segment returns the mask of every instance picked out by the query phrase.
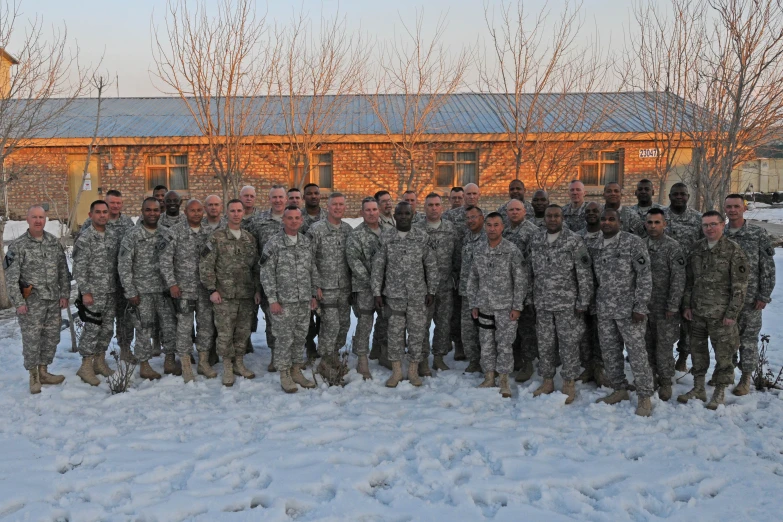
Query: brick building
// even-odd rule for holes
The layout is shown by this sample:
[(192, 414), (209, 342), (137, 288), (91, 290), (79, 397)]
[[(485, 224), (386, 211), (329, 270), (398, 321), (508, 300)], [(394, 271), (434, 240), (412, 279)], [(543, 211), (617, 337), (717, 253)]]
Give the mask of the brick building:
[[(76, 222), (84, 220), (89, 203), (114, 187), (124, 193), (128, 213), (134, 213), (141, 200), (156, 184), (164, 184), (188, 197), (203, 198), (212, 193), (221, 194), (221, 185), (210, 169), (206, 145), (183, 101), (173, 98), (104, 99), (96, 149), (86, 181), (81, 178), (95, 121), (97, 99), (79, 99), (70, 107), (67, 115), (45, 136), (41, 136), (9, 158), (7, 167), (18, 178), (9, 185), (8, 202), (12, 215), (21, 215), (30, 204), (47, 203), (52, 219), (69, 206), (80, 186), (83, 190)], [(514, 153), (489, 95), (456, 94), (440, 107), (432, 129), (417, 149), (413, 187), (421, 196), (434, 190), (445, 194), (450, 186), (477, 182), (482, 190), (482, 207), (493, 208), (506, 201), (508, 184), (515, 176)], [(600, 195), (604, 183), (615, 180), (626, 186), (626, 203), (634, 203), (632, 186), (640, 179), (654, 176), (656, 148), (652, 140), (649, 114), (644, 113), (643, 93), (618, 93), (610, 94), (573, 94), (579, 97), (589, 97), (589, 105), (609, 109), (588, 134), (577, 137), (565, 127), (547, 129), (546, 139), (532, 133), (527, 138), (562, 155), (563, 143), (574, 144), (564, 152), (575, 157), (559, 174), (546, 180), (553, 202), (567, 202), (566, 187), (571, 178), (583, 179), (591, 195)], [(361, 198), (384, 188), (397, 195), (406, 188), (408, 165), (393, 146), (366, 100), (357, 96), (350, 99), (332, 119), (340, 124), (321, 135), (310, 156), (311, 169), (305, 180), (319, 183), (325, 191), (341, 191), (349, 197), (349, 214), (355, 215)], [(265, 132), (253, 141), (250, 162), (243, 174), (243, 183), (257, 187), (259, 206), (264, 206), (264, 192), (273, 184), (291, 185), (298, 166), (288, 147), (281, 115), (271, 110)], [(532, 161), (523, 161), (519, 176), (530, 192), (542, 183)]]

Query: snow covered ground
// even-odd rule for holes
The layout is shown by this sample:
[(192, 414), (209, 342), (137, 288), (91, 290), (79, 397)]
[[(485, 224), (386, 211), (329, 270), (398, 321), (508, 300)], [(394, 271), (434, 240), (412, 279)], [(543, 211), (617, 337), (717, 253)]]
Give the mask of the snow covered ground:
[[(68, 351), (68, 332), (64, 332), (53, 370), (67, 375), (64, 386), (47, 386), (39, 396), (30, 396), (22, 363), (20, 333), (15, 320), (2, 320), (0, 332), (0, 520), (132, 520), (155, 521), (198, 520), (548, 520), (780, 520), (783, 479), (783, 402), (778, 392), (727, 397), (727, 405), (712, 413), (700, 403), (684, 405), (654, 401), (653, 417), (646, 419), (634, 416), (636, 398), (615, 407), (593, 404), (606, 391), (579, 384), (576, 404), (565, 407), (561, 393), (532, 399), (540, 378), (514, 389), (514, 398), (504, 401), (495, 390), (478, 390), (479, 377), (462, 375), (466, 363), (446, 359), (453, 369), (429, 379), (418, 389), (405, 382), (393, 390), (382, 386), (390, 372), (370, 362), (375, 379), (366, 383), (352, 370), (345, 388), (319, 388), (286, 396), (279, 387), (278, 375), (265, 372), (269, 359), (262, 326), (253, 338), (257, 351), (246, 359), (259, 377), (224, 388), (217, 379), (183, 385), (181, 378), (168, 376), (156, 383), (136, 381), (131, 392), (111, 397), (105, 383), (93, 389), (76, 378), (79, 356)], [(779, 285), (765, 314), (765, 333), (772, 334), (772, 360), (783, 365), (783, 285)], [(688, 390), (693, 380), (687, 375), (675, 387), (675, 395)], [(783, 273), (783, 250), (776, 257), (779, 273)]]
[(783, 224), (783, 208), (774, 208), (762, 203), (756, 203), (749, 206), (749, 208), (745, 215), (746, 218), (761, 221), (766, 221), (770, 223), (779, 223)]

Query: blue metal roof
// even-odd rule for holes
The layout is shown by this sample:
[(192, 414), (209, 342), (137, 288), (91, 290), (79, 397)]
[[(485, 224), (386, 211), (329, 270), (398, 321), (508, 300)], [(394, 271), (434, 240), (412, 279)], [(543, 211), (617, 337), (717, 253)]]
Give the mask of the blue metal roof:
[[(542, 122), (529, 127), (528, 132), (578, 132), (590, 129), (594, 132), (619, 133), (643, 133), (655, 130), (653, 108), (662, 106), (651, 101), (672, 94), (644, 92), (624, 92), (620, 93), (579, 93), (539, 95), (533, 120)], [(99, 138), (199, 137), (201, 134), (185, 102), (175, 97), (153, 98), (107, 98), (103, 99)], [(514, 106), (511, 95), (466, 93), (449, 95), (432, 115), (428, 127), (427, 134), (505, 134), (507, 129), (503, 122), (513, 126), (513, 116), (509, 109)], [(320, 101), (321, 109), (313, 112), (329, 115), (326, 126), (318, 134), (382, 135), (386, 133), (369, 100), (360, 94), (338, 97), (328, 96), (319, 101), (307, 95), (293, 101), (300, 106), (299, 118), (303, 118), (307, 107)], [(37, 138), (90, 138), (93, 132), (98, 99), (82, 98), (74, 101), (57, 121), (40, 134)], [(302, 133), (302, 127), (297, 118), (286, 117), (285, 109), (291, 100), (286, 97), (269, 96), (253, 98), (234, 102), (251, 104), (254, 114), (265, 114), (259, 135), (287, 135), (286, 128), (292, 126)], [(417, 106), (402, 95), (391, 94), (378, 97), (379, 112), (388, 120), (393, 133), (402, 135), (406, 122), (409, 130), (417, 112), (425, 109), (426, 99), (420, 99)], [(533, 95), (525, 94), (520, 97), (520, 113), (525, 115), (533, 100)], [(213, 107), (212, 113), (217, 115), (219, 107)], [(63, 100), (52, 100), (53, 105)]]

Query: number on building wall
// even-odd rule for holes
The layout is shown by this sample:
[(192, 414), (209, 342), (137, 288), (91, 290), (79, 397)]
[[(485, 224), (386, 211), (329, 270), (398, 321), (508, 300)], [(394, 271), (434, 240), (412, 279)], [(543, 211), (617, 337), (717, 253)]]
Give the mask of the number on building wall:
[(658, 156), (658, 149), (652, 148), (654, 149), (640, 149), (639, 152), (639, 158), (657, 158)]

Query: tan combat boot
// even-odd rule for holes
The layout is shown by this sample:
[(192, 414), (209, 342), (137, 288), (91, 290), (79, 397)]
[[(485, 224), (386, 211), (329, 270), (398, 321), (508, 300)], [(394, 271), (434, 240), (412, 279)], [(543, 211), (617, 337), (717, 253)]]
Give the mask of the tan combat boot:
[(577, 395), (575, 384), (575, 381), (571, 380), (565, 381), (563, 383), (562, 393), (567, 396), (565, 402), (566, 405), (572, 404), (575, 400)]
[[(424, 358), (418, 363), (417, 372), (417, 376), (426, 377), (432, 377), (432, 372), (428, 364), (428, 358)], [(410, 374), (410, 369), (409, 372)]]
[(746, 395), (750, 392), (751, 386), (752, 376), (750, 372), (742, 372), (740, 381), (736, 387), (731, 392), (736, 396), (742, 396)]
[[(417, 363), (411, 362), (408, 368), (408, 379), (411, 385), (418, 387), (422, 385), (422, 382), (418, 370), (421, 365), (421, 362)], [(424, 359), (425, 367), (427, 362)]]
[(508, 374), (499, 374), (500, 393), (503, 398), (510, 398), (512, 395), (509, 383), (509, 378)]
[(223, 367), (222, 384), (227, 387), (232, 387), (234, 383), (233, 364), (233, 360), (229, 357), (223, 357)]
[(372, 376), (370, 372), (369, 367), (368, 357), (365, 355), (360, 355), (358, 358), (357, 369), (356, 367), (358, 373), (361, 374), (364, 380), (371, 380)]
[(166, 354), (164, 358), (164, 374), (172, 374), (177, 376), (181, 376), (182, 372), (181, 365), (176, 359), (175, 354)]
[(718, 406), (724, 404), (724, 394), (726, 386), (727, 385), (721, 384), (716, 385), (712, 396), (710, 401), (706, 406), (707, 409), (713, 410), (717, 410)]
[(482, 369), (479, 361), (477, 360), (471, 360), (465, 370), (464, 373), (482, 373)]
[(515, 377), (515, 381), (519, 383), (523, 383), (527, 381), (532, 377), (534, 373), (534, 369), (532, 361), (524, 360), (522, 367), (517, 373)]
[(185, 383), (193, 381), (194, 379), (192, 364), (189, 357), (187, 356), (181, 358), (182, 372), (183, 379)]
[(100, 380), (98, 379), (94, 372), (93, 366), (94, 364), (92, 356), (82, 357), (82, 362), (81, 367), (77, 370), (76, 374), (82, 379), (82, 381), (93, 386), (97, 386), (100, 384)]
[(686, 373), (688, 370), (687, 365), (687, 361), (688, 355), (683, 353), (678, 353), (678, 357), (675, 364), (675, 371)]
[(108, 377), (114, 374), (114, 372), (107, 364), (105, 358), (105, 352), (98, 354), (93, 357), (93, 369), (96, 374), (106, 377)]
[(690, 391), (685, 394), (678, 396), (677, 401), (683, 404), (687, 403), (691, 399), (698, 399), (703, 402), (707, 402), (707, 397), (705, 387), (705, 376), (695, 376), (694, 379), (694, 387)]
[(292, 379), (290, 370), (280, 370), (280, 381), (281, 387), (285, 393), (296, 393), (298, 390), (298, 388)]
[(629, 399), (628, 389), (621, 389), (619, 390), (615, 390), (608, 395), (597, 400), (596, 399), (596, 403), (605, 403), (611, 405), (613, 405)]
[(607, 376), (603, 367), (597, 366), (599, 367), (594, 368), (594, 373), (595, 381), (598, 387), (611, 388), (611, 384)]
[(204, 376), (209, 379), (217, 377), (217, 372), (210, 366), (209, 361), (209, 352), (198, 352), (198, 360), (197, 373)]
[(141, 362), (139, 367), (140, 369), (139, 374), (142, 379), (155, 380), (160, 379), (161, 375), (152, 369), (152, 368), (148, 360)]
[(392, 369), (392, 374), (385, 384), (386, 386), (391, 388), (395, 388), (402, 379), (402, 365), (401, 361), (391, 361)]
[(577, 378), (576, 380), (585, 383), (593, 382), (595, 379), (594, 372), (592, 367), (587, 367)]
[(553, 379), (544, 379), (541, 385), (534, 391), (533, 396), (537, 397), (543, 394), (550, 394), (554, 392), (554, 384)]
[(672, 396), (672, 387), (670, 382), (668, 383), (661, 383), (658, 389), (659, 400), (666, 402), (670, 400)]
[(309, 380), (303, 375), (302, 370), (302, 366), (298, 364), (294, 364), (290, 372), (290, 375), (293, 382), (304, 388), (315, 388), (316, 386), (315, 382)]
[(445, 363), (443, 360), (443, 356), (441, 355), (436, 355), (433, 359), (433, 363), (432, 368), (439, 371), (445, 371), (450, 369)]
[(233, 370), (234, 374), (239, 375), (247, 379), (253, 379), (257, 375), (245, 367), (243, 359), (245, 355), (237, 355), (234, 359)]
[(495, 381), (495, 371), (490, 371), (485, 373), (484, 380), (481, 384), (478, 385), (478, 388), (490, 388), (496, 386)]
[(39, 375), (39, 379), (42, 385), (57, 385), (62, 383), (66, 378), (62, 375), (57, 375), (48, 373), (47, 365), (40, 365), (38, 369)]
[(34, 368), (29, 370), (29, 388), (31, 394), (37, 394), (41, 393), (41, 385), (38, 366)]
[(461, 361), (466, 360), (466, 355), (464, 351), (464, 344), (460, 341), (454, 342), (454, 361)]
[(652, 413), (652, 406), (650, 397), (639, 397), (638, 402), (637, 408), (635, 412), (636, 416), (650, 417)]

